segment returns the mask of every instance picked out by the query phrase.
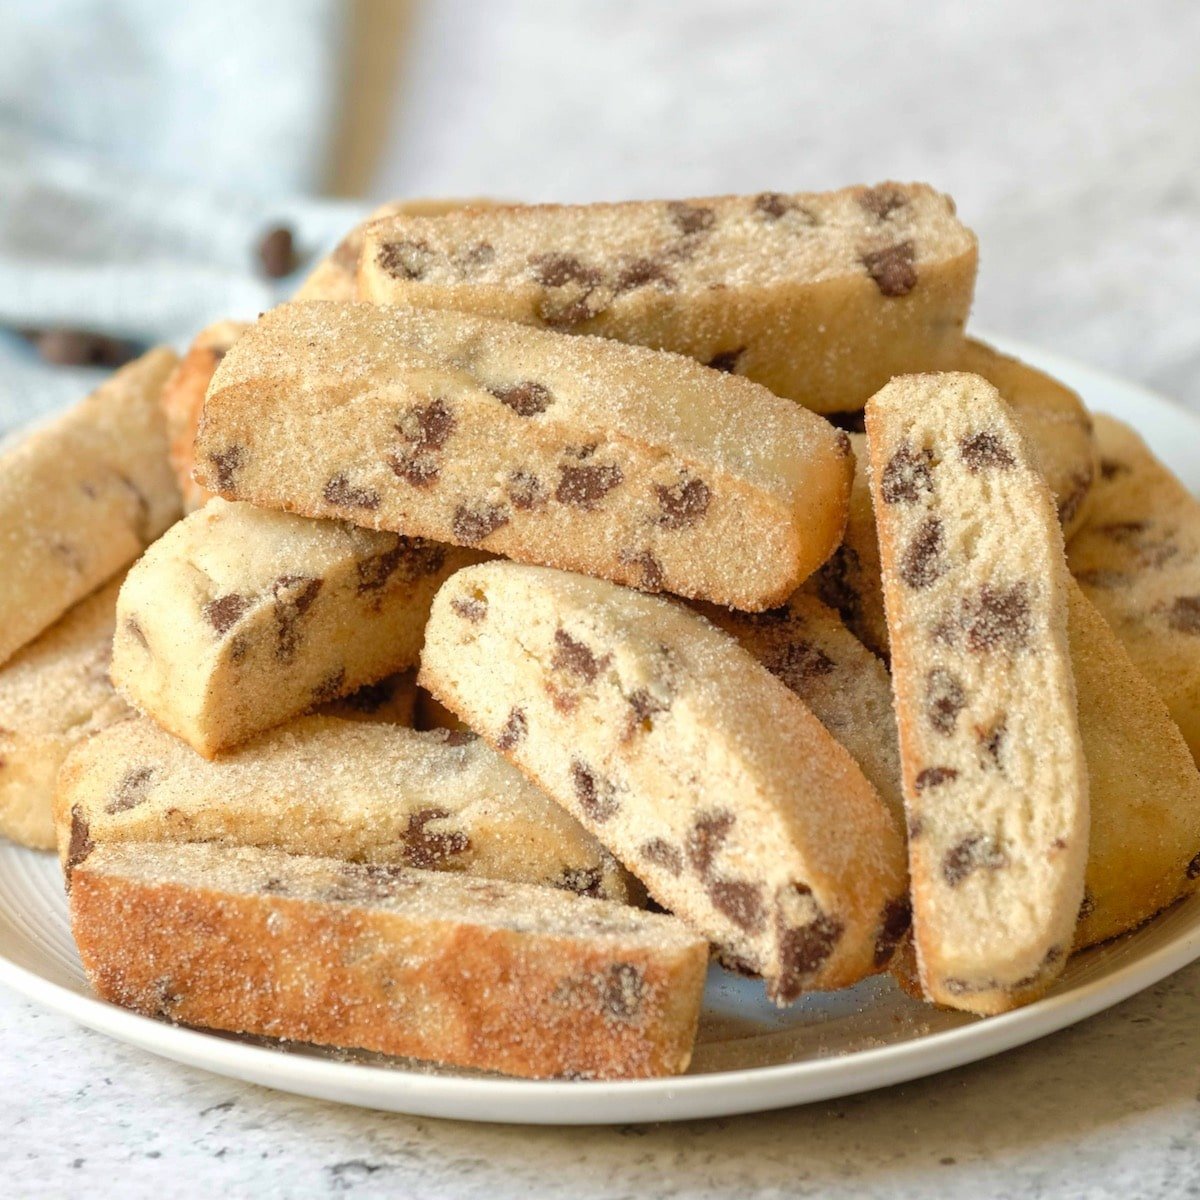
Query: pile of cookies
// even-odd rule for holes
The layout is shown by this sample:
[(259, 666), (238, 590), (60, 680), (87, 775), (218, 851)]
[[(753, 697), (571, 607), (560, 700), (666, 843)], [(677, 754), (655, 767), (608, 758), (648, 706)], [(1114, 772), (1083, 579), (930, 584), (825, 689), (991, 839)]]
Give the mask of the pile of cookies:
[(884, 184), (825, 193), (569, 206), (394, 204), (351, 233), (288, 303), (248, 325), (228, 321), (202, 332), (183, 360), (157, 349), (0, 457), (0, 830), (19, 842), (60, 851), (79, 954), (105, 999), (189, 1025), (370, 1050), (531, 1077), (624, 1078), (680, 1073), (689, 1065), (709, 958), (761, 981), (778, 1004), (890, 970), (915, 996), (979, 1014), (998, 1013), (1044, 994), (1073, 952), (1135, 927), (1198, 886), (1200, 869), (1200, 506), (1123, 424), (1091, 415), (1068, 387), (965, 336), (978, 255), (949, 198), (923, 185)]

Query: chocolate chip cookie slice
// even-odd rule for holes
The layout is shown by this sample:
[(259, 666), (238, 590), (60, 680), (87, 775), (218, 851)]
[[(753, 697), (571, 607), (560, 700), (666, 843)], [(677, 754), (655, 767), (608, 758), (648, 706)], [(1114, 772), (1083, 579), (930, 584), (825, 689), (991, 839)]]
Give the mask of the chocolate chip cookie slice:
[(1076, 698), (1067, 637), (1067, 575), (1060, 528), (1052, 498), (1009, 409), (992, 386), (976, 375), (944, 374), (900, 377), (877, 394), (865, 409), (872, 488), (879, 537), (907, 810), (914, 933), (925, 994), (940, 1003), (981, 1013), (999, 1012), (1039, 996), (1060, 970), (1073, 941), (1088, 852), (1087, 776), (1076, 718)]
[(1189, 746), (1196, 762), (1200, 765), (1200, 503), (1153, 453), (1130, 427), (1110, 416), (1098, 414), (1095, 419), (1101, 469), (1088, 522), (1069, 544), (1069, 566), (1088, 597), (1108, 621), (1136, 665), (1162, 697)]
[(68, 876), (93, 846), (113, 842), (209, 842), (270, 847), (355, 861), (406, 865), (558, 887), (592, 896), (628, 901), (640, 897), (640, 888), (588, 832), (474, 735), (416, 731), (386, 724), (364, 724), (322, 716), (301, 717), (208, 763), (148, 719), (129, 720), (91, 739), (68, 759), (59, 783), (54, 812), (60, 855)]
[(925, 185), (886, 183), (826, 193), (768, 193), (666, 202), (520, 206), (453, 212), (438, 216), (393, 216), (367, 227), (361, 258), (359, 296), (378, 302), (475, 312), (572, 333), (586, 333), (677, 352), (751, 379), (823, 413), (855, 408), (896, 372), (947, 367), (953, 362), (972, 299), (977, 257), (975, 236), (956, 219), (952, 201)]
[(715, 372), (679, 356), (449, 312), (344, 304), (295, 304), (269, 312), (226, 356), (210, 388), (196, 448), (199, 481), (230, 498), (493, 551), (512, 558), (574, 569), (653, 591), (664, 590), (751, 610), (778, 604), (829, 555), (841, 536), (853, 464), (845, 437), (825, 421), (745, 380)]
[(428, 607), (439, 584), (456, 568), (478, 557), (469, 552), (331, 521), (320, 521), (216, 499), (187, 517), (150, 548), (130, 572), (119, 595), (111, 677), (129, 702), (208, 757), (300, 713), (417, 664)]
[(712, 940), (726, 964), (764, 976), (773, 999), (789, 1002), (805, 990), (845, 986), (874, 971), (879, 945), (891, 935), (906, 892), (903, 841), (895, 821), (853, 760), (793, 693), (726, 635), (683, 606), (578, 575), (500, 562), (465, 569), (451, 578), (434, 599), (419, 682), (477, 729), (598, 837), (647, 887), (657, 900)]
[(104, 999), (173, 1022), (304, 1042), (364, 1049), (529, 1077), (630, 1078), (681, 1073), (690, 1061), (708, 958), (705, 942), (674, 917), (518, 883), (216, 845), (111, 844), (97, 847), (75, 868), (70, 895), (71, 928), (90, 982)]

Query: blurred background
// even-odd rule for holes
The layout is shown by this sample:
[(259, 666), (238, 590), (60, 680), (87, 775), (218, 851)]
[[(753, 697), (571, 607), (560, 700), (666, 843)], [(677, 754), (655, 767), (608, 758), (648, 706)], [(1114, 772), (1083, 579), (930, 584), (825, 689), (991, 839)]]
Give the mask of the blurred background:
[[(375, 202), (409, 195), (486, 195), (525, 200), (585, 200), (824, 188), (888, 178), (927, 180), (952, 194), (982, 243), (974, 326), (1073, 355), (1200, 405), (1200, 4), (1193, 0), (1014, 0), (988, 5), (949, 0), (639, 0), (265, 0), (168, 5), (145, 0), (6, 0), (0, 13), (0, 326), (0, 429), (77, 396), (90, 373), (73, 366), (48, 367), (37, 351), (40, 330), (83, 330), (130, 342), (183, 341), (217, 317), (251, 316), (288, 295), (306, 270)], [(265, 247), (263, 237), (282, 228), (293, 236), (291, 254)], [(118, 353), (75, 343), (74, 358)], [(61, 338), (50, 357), (72, 358)]]

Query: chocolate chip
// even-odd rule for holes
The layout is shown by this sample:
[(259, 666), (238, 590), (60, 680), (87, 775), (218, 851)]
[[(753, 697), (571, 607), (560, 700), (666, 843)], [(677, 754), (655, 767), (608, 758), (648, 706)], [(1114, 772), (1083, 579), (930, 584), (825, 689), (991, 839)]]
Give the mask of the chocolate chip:
[(904, 241), (893, 246), (865, 253), (861, 257), (862, 264), (882, 295), (889, 297), (901, 297), (912, 291), (918, 279), (915, 263), (915, 250), (912, 241)]
[(976, 735), (981, 749), (987, 757), (986, 761), (995, 766), (999, 766), (1004, 741), (1007, 732), (1006, 721), (1002, 716), (989, 729), (976, 729)]
[(922, 492), (929, 493), (933, 491), (932, 467), (933, 457), (930, 449), (923, 449), (918, 453), (907, 443), (893, 454), (884, 468), (881, 481), (881, 494), (885, 504), (916, 503)]
[(649, 258), (639, 257), (629, 261), (617, 274), (614, 287), (619, 292), (634, 290), (652, 283), (657, 283), (668, 289), (675, 286), (675, 279), (663, 264)]
[(91, 838), (89, 824), (78, 805), (72, 807), (71, 816), (71, 824), (66, 867), (66, 880), (69, 887), (72, 870), (85, 861), (96, 846)]
[(916, 777), (914, 785), (917, 792), (921, 792), (930, 788), (937, 787), (958, 778), (959, 772), (954, 768), (946, 766), (936, 766), (922, 769)]
[(509, 522), (509, 513), (503, 506), (479, 503), (473, 506), (460, 505), (456, 508), (452, 521), (452, 530), (455, 538), (463, 544), (472, 545), (482, 541)]
[(279, 225), (268, 229), (261, 238), (258, 248), (258, 259), (263, 272), (268, 278), (277, 279), (285, 277), (295, 269), (296, 257), (293, 231), (289, 226)]
[(1078, 912), (1077, 916), (1077, 920), (1081, 922), (1085, 920), (1091, 916), (1095, 910), (1096, 904), (1095, 897), (1090, 891), (1085, 888)]
[(628, 732), (629, 735), (639, 730), (645, 733), (651, 732), (653, 725), (653, 716), (669, 710), (670, 703), (653, 695), (648, 689), (638, 688), (627, 698), (632, 712), (632, 718)]
[(951, 672), (940, 667), (929, 671), (926, 681), (926, 712), (930, 723), (937, 732), (947, 736), (953, 732), (958, 716), (966, 704), (966, 697), (962, 682)]
[(415, 280), (422, 279), (435, 258), (435, 254), (425, 240), (415, 239), (402, 239), (382, 244), (377, 253), (377, 263), (382, 270), (396, 278)]
[(531, 417), (545, 412), (554, 401), (553, 395), (546, 386), (535, 381), (526, 380), (505, 388), (495, 388), (489, 389), (494, 396), (518, 415), (524, 417)]
[(509, 478), (507, 485), (507, 494), (514, 507), (521, 511), (531, 510), (541, 505), (545, 499), (544, 489), (538, 476), (528, 471), (516, 471)]
[(907, 932), (911, 924), (911, 904), (907, 896), (889, 902), (883, 910), (880, 927), (875, 944), (873, 963), (876, 969), (882, 969), (891, 959), (900, 941)]
[(204, 605), (203, 614), (208, 621), (219, 634), (223, 634), (235, 625), (252, 605), (251, 598), (235, 593), (231, 593), (216, 598)]
[(906, 833), (908, 840), (912, 841), (917, 839), (922, 836), (924, 829), (924, 823), (919, 817), (909, 817), (906, 822)]
[(558, 670), (565, 670), (590, 684), (595, 680), (601, 668), (609, 663), (609, 656), (598, 659), (587, 645), (571, 636), (559, 626), (554, 633), (555, 649), (551, 664), (552, 668)]
[(380, 497), (377, 491), (367, 488), (359, 488), (351, 486), (345, 474), (340, 473), (330, 478), (323, 490), (324, 500), (331, 505), (372, 510), (377, 509), (380, 503)]
[(1100, 461), (1100, 470), (1102, 479), (1109, 481), (1121, 474), (1128, 473), (1131, 469), (1129, 466), (1116, 460), (1102, 458)]
[(442, 398), (435, 398), (427, 404), (410, 406), (401, 417), (395, 428), (407, 445), (388, 457), (387, 461), (396, 475), (416, 487), (426, 487), (438, 477), (440, 467), (436, 452), (444, 447), (456, 424), (452, 411)]
[(843, 621), (852, 626), (861, 620), (863, 604), (861, 595), (853, 580), (861, 578), (861, 561), (856, 549), (843, 543), (832, 555), (816, 575), (816, 586), (818, 598), (841, 615)]
[(52, 365), (118, 367), (133, 360), (141, 351), (141, 347), (134, 343), (83, 330), (65, 329), (32, 331), (27, 334), (42, 360)]
[(273, 585), (273, 612), (276, 636), (275, 657), (282, 662), (293, 661), (301, 639), (299, 627), (301, 621), (315, 601), (323, 586), (323, 579), (299, 575), (285, 575), (277, 578)]
[(1069, 489), (1066, 494), (1058, 500), (1057, 508), (1060, 524), (1068, 524), (1075, 518), (1091, 490), (1093, 482), (1093, 473), (1090, 467), (1086, 471), (1073, 473), (1068, 482)]
[(844, 931), (843, 923), (821, 913), (810, 924), (779, 930), (780, 978), (775, 991), (778, 1000), (795, 999), (804, 988), (807, 982), (827, 961)]
[(682, 856), (678, 848), (661, 838), (654, 838), (642, 844), (639, 850), (640, 856), (650, 863), (660, 868), (673, 876), (678, 876), (682, 873), (683, 863)]
[(655, 489), (661, 513), (657, 524), (668, 529), (676, 530), (693, 527), (705, 516), (711, 501), (711, 490), (701, 479), (693, 478), (681, 480), (671, 486), (657, 485)]
[(986, 469), (1006, 469), (1015, 465), (1015, 459), (1011, 452), (997, 435), (989, 431), (982, 431), (960, 440), (959, 445), (960, 455), (969, 472), (975, 474)]
[(610, 783), (600, 778), (582, 761), (574, 759), (570, 767), (570, 773), (575, 795), (585, 815), (597, 823), (602, 823), (614, 816), (620, 806), (613, 787)]
[(604, 496), (623, 482), (623, 474), (620, 468), (614, 464), (590, 464), (578, 466), (560, 465), (560, 477), (555, 496), (557, 502), (589, 510), (593, 509)]
[[(377, 713), (392, 700), (396, 693), (397, 679), (393, 677), (360, 687), (349, 695), (342, 698), (341, 703), (353, 711), (368, 715)], [(333, 699), (341, 692), (345, 679), (344, 669), (333, 673), (317, 687), (325, 694), (325, 699)]]
[(558, 253), (544, 253), (530, 259), (535, 279), (544, 287), (559, 288), (571, 283), (582, 285), (589, 288), (597, 287), (602, 279), (601, 272), (595, 268), (586, 266), (575, 256)]
[(144, 631), (138, 619), (134, 616), (128, 616), (125, 621), (125, 627), (127, 634), (144, 649), (149, 651), (150, 647)]
[(605, 1014), (619, 1020), (628, 1020), (636, 1016), (642, 1005), (645, 989), (644, 974), (634, 965), (627, 963), (618, 963), (609, 968), (603, 991), (603, 1006)]
[(463, 831), (431, 832), (426, 827), (432, 821), (445, 819), (452, 815), (447, 809), (430, 807), (418, 811), (410, 815), (404, 837), (404, 861), (408, 866), (425, 869), (441, 867), (450, 858), (464, 853), (471, 848), (470, 838)]
[(568, 867), (563, 870), (554, 886), (579, 895), (595, 898), (602, 898), (602, 873), (600, 867)]
[(911, 589), (918, 590), (929, 586), (944, 574), (948, 567), (943, 554), (944, 549), (943, 526), (939, 518), (930, 516), (924, 519), (899, 558), (898, 570), (901, 578)]
[(479, 623), (487, 616), (487, 604), (485, 599), (481, 597), (472, 597), (462, 596), (451, 599), (451, 609), (462, 618), (472, 623)]
[(638, 577), (627, 581), (633, 586), (648, 592), (657, 592), (662, 590), (664, 582), (664, 572), (661, 563), (649, 550), (638, 552), (622, 551), (619, 555), (619, 561), (624, 565), (637, 569)]
[(144, 766), (129, 770), (122, 778), (105, 807), (107, 813), (114, 814), (135, 808), (146, 800), (150, 782), (154, 772), (154, 767)]
[(712, 357), (707, 363), (707, 367), (726, 373), (734, 373), (741, 355), (746, 347), (739, 347), (736, 349), (720, 352)]
[(1178, 632), (1191, 635), (1200, 635), (1200, 595), (1177, 596), (1168, 612), (1168, 622), (1171, 628)]
[(763, 659), (763, 664), (773, 675), (794, 692), (804, 692), (807, 681), (831, 674), (836, 668), (834, 661), (820, 648), (799, 637), (774, 647)]
[[(342, 692), (345, 682), (345, 668), (339, 668), (329, 674), (315, 685), (312, 692), (312, 703), (317, 704), (326, 703), (336, 698)], [(353, 706), (364, 712), (369, 712), (375, 710), (355, 702)], [(362, 694), (357, 692), (355, 697), (349, 698), (348, 703), (353, 701)], [(385, 700), (381, 699), (376, 706), (377, 709)]]
[(908, 197), (898, 188), (885, 184), (865, 189), (855, 197), (862, 208), (880, 220), (884, 220), (893, 212), (909, 204)]
[(1200, 852), (1189, 861), (1186, 870), (1186, 876), (1190, 881), (1200, 877)]
[(505, 724), (496, 742), (496, 748), (501, 751), (507, 751), (512, 749), (525, 739), (528, 727), (526, 714), (523, 708), (514, 707), (510, 710)]
[(982, 653), (1001, 648), (1015, 650), (1026, 646), (1032, 627), (1032, 618), (1027, 584), (1022, 580), (1008, 587), (983, 584), (977, 600), (965, 607), (964, 620), (968, 648), (974, 653)]
[(796, 207), (795, 202), (785, 195), (777, 192), (765, 192), (756, 196), (753, 203), (754, 212), (772, 220), (777, 220)]
[(734, 814), (727, 810), (715, 810), (697, 815), (686, 837), (686, 852), (688, 860), (694, 870), (703, 878), (707, 878), (711, 872), (713, 861), (736, 822)]
[(239, 445), (233, 445), (220, 452), (210, 453), (207, 457), (215, 474), (216, 490), (223, 493), (232, 489), (234, 473), (245, 464), (245, 449)]
[(1147, 521), (1126, 521), (1122, 522), (1111, 522), (1097, 526), (1099, 531), (1112, 540), (1124, 545), (1133, 544), (1139, 540), (1139, 535), (1149, 530), (1151, 524)]
[(982, 869), (994, 870), (1006, 867), (1009, 859), (993, 838), (983, 835), (974, 835), (964, 839), (944, 856), (942, 867), (943, 876), (950, 887), (957, 887), (969, 874)]
[(667, 205), (668, 215), (684, 237), (694, 237), (710, 229), (715, 221), (715, 212), (711, 208), (680, 202), (672, 202)]
[(365, 595), (382, 590), (396, 572), (405, 553), (405, 546), (401, 543), (389, 549), (360, 560), (356, 563), (356, 595)]
[(706, 888), (713, 907), (745, 932), (756, 933), (761, 931), (765, 923), (765, 915), (762, 898), (762, 891), (759, 886), (745, 881), (721, 880), (708, 881)]

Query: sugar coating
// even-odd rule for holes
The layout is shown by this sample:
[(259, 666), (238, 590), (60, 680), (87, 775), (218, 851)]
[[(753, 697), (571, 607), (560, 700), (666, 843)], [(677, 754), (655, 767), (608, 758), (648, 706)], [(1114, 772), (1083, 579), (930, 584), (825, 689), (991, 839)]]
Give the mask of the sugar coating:
[(189, 748), (142, 717), (94, 737), (67, 759), (53, 807), (60, 855), (69, 876), (96, 846), (116, 842), (206, 842), (267, 847), (357, 862), (404, 865), (540, 884), (627, 902), (639, 893), (624, 871), (588, 832), (478, 738), (347, 721), (327, 716), (301, 717), (210, 762), (198, 758)]
[(1073, 580), (1068, 591), (1071, 661), (1078, 694), (1078, 722), (1089, 779), (1090, 829), (1088, 865), (1075, 945), (1079, 949), (1132, 929), (1200, 885), (1200, 776), (1187, 745), (1158, 693), (1138, 670), (1102, 616)]
[(268, 313), (226, 356), (211, 385), (197, 444), (197, 478), (222, 494), (264, 505), (483, 548), (518, 559), (569, 567), (650, 590), (666, 590), (753, 610), (780, 602), (829, 555), (842, 534), (852, 470), (846, 438), (826, 422), (746, 380), (712, 371), (679, 356), (454, 313), (346, 304), (293, 304)]
[(0, 668), (0, 835), (36, 849), (54, 849), (55, 835), (51, 809), (55, 782), (61, 763), (72, 747), (95, 732), (134, 715), (114, 691), (108, 677), (117, 594), (121, 580), (117, 578), (71, 608), (53, 625)]
[(129, 573), (119, 597), (112, 667), (113, 681), (127, 700), (208, 757), (292, 716), (416, 664), (431, 597), (443, 579), (474, 556), (460, 550), (331, 521), (319, 521), (215, 499), (180, 522), (148, 550)]
[(707, 945), (672, 917), (522, 884), (212, 845), (113, 845), (98, 847), (74, 873), (70, 901), (73, 932), (91, 983), (105, 999), (176, 1022), (312, 1043), (359, 1048), (530, 1077), (629, 1078), (681, 1073), (690, 1061), (707, 963)]
[(976, 238), (955, 218), (953, 202), (925, 185), (888, 183), (825, 193), (797, 193), (612, 204), (509, 206), (423, 217), (399, 214), (368, 226), (360, 259), (359, 296), (376, 302), (475, 312), (574, 333), (594, 334), (676, 352), (754, 380), (819, 412), (855, 409), (894, 373), (951, 365), (970, 308), (977, 260)]
[(1200, 765), (1200, 503), (1127, 425), (1107, 415), (1098, 413), (1095, 419), (1101, 470), (1087, 524), (1070, 542), (1069, 566), (1090, 600), (1105, 617), (1137, 667), (1161, 695), (1190, 748), (1196, 763)]
[(166, 433), (157, 401), (162, 384), (177, 360), (172, 352), (160, 347), (118, 371), (87, 398), (56, 419), (33, 430), (0, 456), (0, 664), (44, 630), (69, 608), (124, 568), (180, 514), (180, 499), (166, 457)]
[(1067, 635), (1067, 575), (1060, 528), (1052, 498), (1010, 411), (994, 388), (977, 375), (944, 374), (902, 377), (889, 384), (866, 407), (866, 423), (907, 807), (914, 935), (925, 995), (937, 1002), (982, 1013), (999, 1012), (1041, 994), (1061, 969), (1073, 939), (1088, 853), (1087, 773), (1079, 734)]
[(218, 364), (233, 343), (248, 327), (247, 323), (225, 320), (208, 326), (197, 335), (188, 351), (172, 371), (163, 386), (160, 401), (167, 426), (169, 458), (183, 501), (184, 512), (189, 512), (203, 505), (213, 494), (193, 480), (194, 442), (207, 387)]
[(904, 845), (896, 824), (853, 760), (793, 693), (726, 635), (685, 607), (601, 581), (547, 569), (494, 561), (459, 572), (440, 589), (431, 613), (419, 682), (497, 747), (597, 836), (647, 887), (657, 900), (705, 935), (729, 965), (765, 976), (773, 998), (787, 1003), (805, 989), (844, 986), (870, 973), (905, 896)]

